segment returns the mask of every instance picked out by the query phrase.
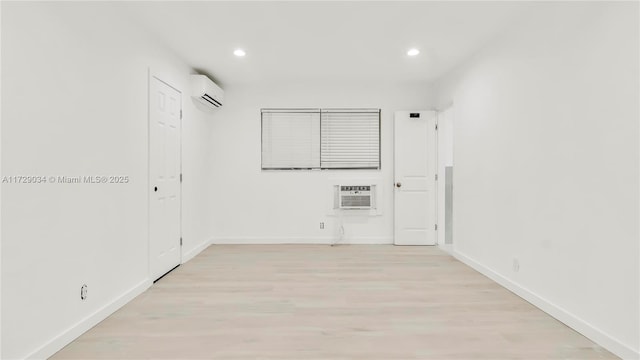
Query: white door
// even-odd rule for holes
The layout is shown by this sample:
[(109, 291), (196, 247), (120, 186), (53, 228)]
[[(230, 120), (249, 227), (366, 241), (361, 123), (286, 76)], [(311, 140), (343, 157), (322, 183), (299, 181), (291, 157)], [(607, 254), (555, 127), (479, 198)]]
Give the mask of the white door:
[(149, 118), (150, 146), (150, 270), (152, 279), (156, 280), (180, 264), (181, 258), (180, 232), (181, 210), (180, 162), (181, 154), (181, 93), (155, 77), (151, 76), (150, 81), (150, 113)]
[(436, 161), (436, 115), (434, 111), (399, 111), (395, 113), (394, 126), (394, 193), (394, 245), (436, 245), (436, 184), (435, 179), (437, 166)]

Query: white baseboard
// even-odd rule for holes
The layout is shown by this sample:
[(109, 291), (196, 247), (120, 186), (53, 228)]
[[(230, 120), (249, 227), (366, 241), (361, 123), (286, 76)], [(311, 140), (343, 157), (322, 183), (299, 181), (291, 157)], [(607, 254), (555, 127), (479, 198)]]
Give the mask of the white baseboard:
[(45, 359), (51, 356), (110, 315), (130, 301), (148, 289), (153, 283), (147, 279), (142, 281), (113, 301), (105, 305), (90, 315), (86, 317), (49, 341), (28, 355), (26, 359)]
[[(226, 237), (222, 238), (216, 238), (212, 239), (211, 244), (265, 244), (325, 244), (327, 245), (336, 243), (336, 239), (331, 237)], [(350, 238), (346, 238), (341, 241), (337, 241), (337, 244), (393, 244), (393, 239), (385, 237), (352, 237)]]
[(624, 359), (640, 359), (640, 353), (611, 336), (566, 310), (516, 283), (493, 270), (481, 264), (467, 256), (455, 250), (451, 253), (457, 259), (496, 282), (507, 289), (578, 332), (618, 356)]
[(182, 259), (181, 264), (184, 264), (192, 259), (204, 250), (209, 246), (211, 245), (211, 241), (203, 241), (203, 242), (195, 247), (195, 248), (188, 251), (182, 255)]

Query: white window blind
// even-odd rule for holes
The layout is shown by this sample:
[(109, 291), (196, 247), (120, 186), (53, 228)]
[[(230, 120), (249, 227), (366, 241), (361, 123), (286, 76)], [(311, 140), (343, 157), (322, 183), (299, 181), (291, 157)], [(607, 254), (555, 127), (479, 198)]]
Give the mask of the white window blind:
[(262, 109), (262, 169), (380, 169), (380, 109)]
[(320, 111), (316, 109), (271, 109), (262, 111), (262, 169), (304, 169), (320, 167)]
[(321, 115), (321, 168), (330, 169), (343, 169), (363, 168), (376, 169), (380, 168), (380, 109), (337, 109), (335, 110), (322, 110)]

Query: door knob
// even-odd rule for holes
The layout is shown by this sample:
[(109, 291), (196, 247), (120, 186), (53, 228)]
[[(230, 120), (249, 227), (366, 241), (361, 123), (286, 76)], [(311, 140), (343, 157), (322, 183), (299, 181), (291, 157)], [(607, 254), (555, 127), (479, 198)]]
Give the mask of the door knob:
[(155, 187), (154, 188), (154, 192), (157, 192), (158, 188), (157, 186)]
[(395, 184), (397, 188), (399, 188), (403, 185), (399, 182), (398, 182)]

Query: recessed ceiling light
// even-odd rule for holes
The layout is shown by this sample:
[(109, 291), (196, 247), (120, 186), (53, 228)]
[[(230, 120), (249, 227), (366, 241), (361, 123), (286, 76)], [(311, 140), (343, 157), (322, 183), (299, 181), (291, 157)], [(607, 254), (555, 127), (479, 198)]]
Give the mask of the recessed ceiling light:
[(407, 50), (407, 55), (410, 56), (415, 56), (419, 54), (421, 52), (418, 49), (414, 48)]
[(242, 49), (237, 49), (233, 52), (235, 56), (240, 57), (244, 57), (246, 54), (246, 52)]

